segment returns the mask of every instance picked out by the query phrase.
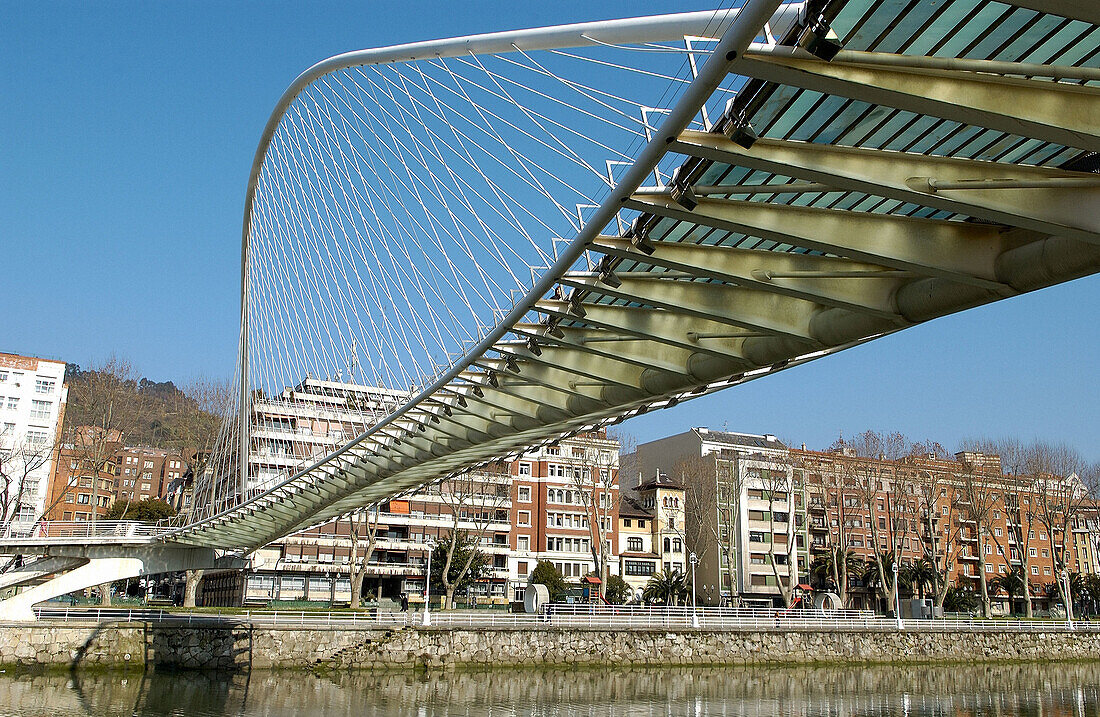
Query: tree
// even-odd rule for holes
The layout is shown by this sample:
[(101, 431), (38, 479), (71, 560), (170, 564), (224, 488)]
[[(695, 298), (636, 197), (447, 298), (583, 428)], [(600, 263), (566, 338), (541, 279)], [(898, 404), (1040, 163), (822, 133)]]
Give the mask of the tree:
[[(117, 450), (146, 419), (146, 405), (143, 394), (139, 390), (139, 381), (133, 367), (126, 361), (113, 356), (86, 372), (77, 369), (69, 382), (68, 399), (65, 418), (65, 442), (70, 445), (92, 479), (91, 510), (91, 522), (95, 525), (100, 507), (104, 507), (110, 502), (110, 496), (100, 497), (102, 475), (112, 473)], [(110, 605), (110, 584), (99, 586), (102, 605)]]
[(626, 603), (632, 596), (632, 589), (628, 583), (621, 577), (617, 575), (611, 575), (608, 579), (604, 594), (605, 599), (611, 604), (618, 605)]
[(115, 502), (108, 511), (105, 517), (111, 520), (126, 520), (146, 522), (157, 522), (175, 516), (176, 512), (167, 502), (159, 498), (147, 498), (135, 503), (123, 502)]
[(558, 601), (563, 599), (568, 591), (568, 584), (556, 567), (550, 561), (540, 560), (532, 571), (528, 579), (529, 584), (540, 584), (546, 586), (551, 601)]
[[(807, 467), (807, 484), (810, 494), (810, 506), (821, 512), (825, 531), (825, 553), (827, 557), (823, 564), (829, 568), (831, 579), (845, 608), (849, 605), (850, 590), (849, 577), (862, 562), (855, 558), (852, 550), (856, 533), (855, 526), (863, 520), (858, 510), (859, 502), (855, 495), (855, 462), (843, 455)], [(833, 444), (832, 450), (844, 451), (843, 438)]]
[(43, 516), (35, 513), (35, 504), (39, 490), (37, 480), (32, 478), (33, 474), (49, 462), (53, 454), (54, 446), (48, 442), (31, 441), (25, 438), (6, 448), (0, 446), (0, 533), (4, 532), (16, 521), (32, 524)]
[(1015, 615), (1015, 601), (1017, 596), (1025, 596), (1029, 591), (1029, 585), (1026, 574), (1022, 566), (1015, 566), (1007, 573), (998, 575), (989, 581), (989, 588), (993, 596), (1002, 592), (1007, 595), (1010, 605), (1010, 613)]
[(883, 596), (892, 611), (897, 603), (898, 590), (892, 570), (894, 563), (899, 564), (905, 540), (915, 527), (916, 503), (912, 468), (901, 460), (912, 454), (912, 443), (898, 432), (883, 433), (867, 430), (845, 444), (852, 454), (865, 458), (855, 476), (855, 490), (860, 499), (870, 527), (879, 584), (883, 587)]
[[(1035, 448), (1011, 436), (994, 439), (973, 439), (962, 442), (963, 450), (999, 456), (1005, 479), (1015, 489), (1004, 491), (1003, 506), (1009, 517), (1005, 528), (1011, 540), (1008, 557), (1014, 561), (1019, 561), (1025, 578), (1030, 574), (1030, 547), (1037, 524), (1037, 515), (1032, 502), (1037, 486), (1036, 482), (1039, 477), (1035, 472), (1034, 462)], [(1023, 592), (1026, 617), (1033, 617), (1032, 590), (1029, 581), (1025, 579)], [(1023, 501), (1019, 500), (1023, 493)]]
[(964, 461), (958, 477), (959, 505), (961, 516), (973, 524), (973, 533), (960, 535), (974, 542), (978, 558), (979, 586), (983, 617), (990, 618), (991, 608), (986, 567), (986, 555), (992, 553), (992, 542), (996, 542), (991, 526), (993, 512), (1000, 503), (1000, 494), (995, 484), (991, 481), (988, 469), (976, 462)]
[[(350, 594), (350, 605), (352, 609), (359, 609), (362, 599), (362, 589), (366, 573), (366, 569), (373, 555), (375, 547), (379, 528), (378, 513), (378, 506), (374, 505), (371, 509), (356, 511), (349, 516), (349, 527), (351, 543), (349, 562)], [(360, 556), (360, 547), (363, 548)]]
[(918, 462), (915, 468), (914, 490), (920, 518), (916, 521), (916, 531), (921, 543), (924, 561), (932, 567), (935, 577), (931, 582), (935, 605), (942, 610), (951, 583), (950, 579), (961, 543), (959, 539), (963, 524), (958, 518), (958, 493), (955, 489), (955, 482), (949, 479), (948, 475), (934, 465), (922, 465)]
[(1072, 596), (1067, 585), (1071, 558), (1070, 550), (1076, 548), (1071, 537), (1084, 508), (1090, 505), (1089, 488), (1095, 488), (1095, 467), (1087, 464), (1077, 451), (1063, 444), (1040, 443), (1033, 445), (1030, 461), (1031, 472), (1035, 475), (1033, 504), (1038, 522), (1045, 528), (1050, 538), (1056, 578), (1054, 582), (1066, 608), (1068, 618), (1073, 618)]
[[(773, 575), (785, 606), (789, 608), (793, 602), (794, 589), (799, 579), (796, 523), (796, 490), (791, 467), (776, 464), (767, 468), (755, 469), (755, 476), (761, 485), (768, 504), (767, 517), (769, 524), (768, 549)], [(780, 571), (782, 565), (786, 570)]]
[(475, 583), (485, 577), (489, 570), (489, 557), (478, 548), (479, 542), (477, 538), (464, 530), (451, 530), (436, 541), (433, 547), (433, 555), (447, 556), (447, 560), (432, 560), (430, 583), (437, 593), (442, 593), (445, 599), (443, 609), (453, 608), (454, 593), (465, 591)]
[[(444, 599), (443, 609), (452, 608), (455, 593), (475, 582), (488, 567), (486, 555), (477, 549), (467, 550), (463, 548), (476, 546), (483, 535), (487, 535), (491, 522), (508, 522), (504, 506), (510, 497), (511, 479), (506, 467), (500, 464), (494, 464), (487, 469), (478, 472), (470, 471), (445, 479), (439, 486), (441, 501), (451, 515), (452, 527), (447, 536), (440, 538), (434, 551), (433, 569), (438, 565)], [(460, 527), (464, 523), (470, 528)]]
[(688, 598), (690, 593), (689, 587), (685, 582), (684, 575), (676, 571), (660, 571), (653, 574), (643, 590), (643, 599), (649, 603), (669, 605), (677, 605)]
[(597, 432), (581, 433), (574, 441), (574, 450), (584, 451), (580, 466), (571, 466), (571, 484), (579, 497), (587, 518), (590, 541), (590, 548), (597, 574), (600, 579), (600, 595), (605, 598), (605, 591), (610, 572), (611, 537), (616, 532), (615, 506), (617, 498), (615, 493), (618, 483), (618, 468), (614, 453), (606, 443), (606, 439)]
[(902, 567), (901, 578), (909, 584), (910, 593), (915, 591), (920, 599), (924, 600), (926, 587), (931, 586), (934, 590), (941, 577), (935, 565), (924, 557)]

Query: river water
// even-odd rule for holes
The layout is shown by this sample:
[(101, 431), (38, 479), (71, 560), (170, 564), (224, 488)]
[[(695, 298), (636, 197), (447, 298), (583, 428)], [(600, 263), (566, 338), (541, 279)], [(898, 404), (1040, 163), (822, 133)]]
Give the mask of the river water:
[(91, 715), (151, 715), (361, 717), (389, 715), (442, 716), (622, 717), (691, 716), (829, 717), (898, 716), (991, 716), (1082, 717), (1100, 715), (1100, 664), (1073, 664), (830, 668), (721, 668), (622, 670), (507, 670), (426, 674), (341, 673), (324, 677), (302, 672), (258, 672), (248, 675), (181, 673), (59, 673), (34, 675), (0, 674), (0, 715), (30, 716)]

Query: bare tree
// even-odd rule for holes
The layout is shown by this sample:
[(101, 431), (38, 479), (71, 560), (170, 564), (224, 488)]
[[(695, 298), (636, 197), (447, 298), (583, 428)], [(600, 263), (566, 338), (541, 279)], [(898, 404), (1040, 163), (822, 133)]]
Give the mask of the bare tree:
[[(112, 473), (118, 450), (124, 443), (127, 435), (137, 427), (144, 418), (145, 406), (142, 394), (138, 390), (138, 375), (127, 361), (112, 356), (106, 361), (78, 374), (69, 383), (65, 439), (92, 477), (91, 511), (90, 518), (94, 526), (99, 508), (109, 507), (110, 496), (99, 497), (103, 475)], [(110, 585), (100, 586), (102, 604), (110, 605)]]
[[(370, 509), (353, 512), (349, 517), (351, 545), (349, 561), (350, 585), (351, 592), (350, 605), (352, 609), (359, 609), (362, 597), (362, 589), (368, 565), (373, 555), (379, 531), (378, 506), (374, 505)], [(360, 548), (363, 549), (360, 557)]]
[[(207, 474), (224, 416), (234, 397), (231, 382), (205, 378), (199, 378), (189, 383), (182, 392), (173, 396), (169, 414), (165, 420), (167, 437), (166, 446), (178, 453), (187, 462), (187, 471), (168, 489), (183, 494), (186, 490), (186, 482), (191, 481), (192, 485), (201, 479), (210, 480)], [(185, 571), (183, 607), (195, 607), (198, 588), (204, 574), (202, 569)], [(184, 506), (182, 499), (177, 502), (177, 510), (187, 516), (195, 506)]]
[(916, 531), (921, 543), (924, 558), (934, 567), (936, 577), (933, 589), (935, 605), (941, 609), (951, 584), (950, 579), (961, 543), (959, 539), (963, 523), (958, 518), (958, 499), (954, 484), (949, 475), (936, 467), (918, 464), (915, 469), (913, 485), (920, 517), (916, 522)]
[[(441, 577), (444, 590), (444, 610), (453, 607), (455, 591), (470, 571), (478, 552), (471, 550), (462, 551), (464, 556), (455, 561), (457, 555), (469, 536), (480, 539), (488, 532), (490, 524), (494, 522), (507, 522), (507, 517), (499, 515), (510, 497), (511, 480), (506, 466), (495, 464), (481, 471), (469, 471), (446, 479), (440, 483), (440, 496), (453, 521), (451, 531), (452, 539), (446, 542)], [(466, 523), (468, 527), (460, 527), (460, 523)]]
[(899, 564), (904, 542), (914, 526), (915, 500), (911, 468), (901, 461), (912, 452), (911, 442), (899, 432), (883, 433), (867, 430), (845, 444), (851, 453), (864, 459), (853, 476), (854, 488), (866, 513), (873, 545), (872, 554), (880, 584), (884, 589), (884, 596), (892, 611), (897, 603), (898, 587), (892, 567)]
[(855, 476), (857, 462), (842, 457), (834, 459), (826, 459), (807, 467), (807, 480), (810, 496), (810, 505), (820, 510), (823, 516), (826, 548), (830, 573), (844, 607), (848, 606), (850, 597), (849, 560), (856, 535), (854, 528), (863, 518), (855, 492), (856, 485)]
[(579, 460), (566, 469), (572, 471), (570, 481), (586, 514), (590, 539), (590, 550), (600, 582), (599, 592), (602, 599), (610, 573), (611, 538), (617, 531), (615, 516), (617, 498), (615, 493), (618, 483), (618, 467), (613, 453), (599, 434), (588, 433), (578, 435), (573, 441), (573, 450), (583, 452), (583, 456), (574, 455)]
[[(797, 563), (797, 538), (795, 514), (796, 506), (793, 478), (790, 466), (775, 465), (768, 468), (762, 468), (755, 471), (768, 505), (769, 537), (769, 560), (778, 589), (786, 607), (790, 607), (793, 602), (793, 594), (798, 581), (799, 573)], [(785, 574), (780, 571), (780, 566), (786, 566)], [(777, 536), (781, 536), (784, 540), (776, 541)]]
[[(35, 504), (39, 490), (36, 480), (32, 478), (34, 473), (49, 463), (55, 447), (47, 442), (35, 442), (25, 438), (7, 447), (0, 447), (0, 533), (6, 532), (12, 525), (22, 517), (30, 524), (42, 516), (37, 514)], [(28, 514), (25, 508), (29, 507), (33, 513)]]
[(1077, 451), (1063, 444), (1037, 442), (1030, 451), (1030, 468), (1035, 477), (1034, 486), (1034, 505), (1036, 519), (1046, 530), (1050, 538), (1056, 578), (1055, 582), (1069, 618), (1074, 617), (1068, 575), (1072, 549), (1077, 548), (1071, 538), (1072, 532), (1084, 509), (1091, 505), (1088, 489), (1096, 487), (1085, 484), (1085, 479), (1093, 480), (1095, 468), (1088, 465)]
[(986, 552), (992, 552), (993, 533), (991, 526), (994, 511), (1000, 504), (1000, 493), (996, 484), (991, 479), (988, 469), (979, 463), (964, 461), (958, 479), (960, 518), (973, 523), (973, 534), (961, 534), (962, 538), (974, 541), (977, 553), (980, 591), (982, 603), (983, 617), (989, 617), (991, 613), (991, 606), (986, 568)]

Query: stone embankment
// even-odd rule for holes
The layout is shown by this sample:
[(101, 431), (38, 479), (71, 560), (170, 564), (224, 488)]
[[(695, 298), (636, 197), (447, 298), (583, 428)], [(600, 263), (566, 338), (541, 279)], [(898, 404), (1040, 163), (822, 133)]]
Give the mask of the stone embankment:
[(470, 667), (599, 665), (606, 666), (731, 665), (778, 663), (874, 663), (1069, 660), (1100, 660), (1100, 633), (1045, 631), (959, 631), (951, 633), (793, 630), (789, 631), (743, 632), (656, 629), (650, 630), (569, 629), (341, 628), (251, 625), (193, 626), (135, 622), (107, 623), (0, 624), (0, 665), (45, 666), (108, 666), (113, 667), (242, 670), (269, 668), (344, 669), (390, 669)]

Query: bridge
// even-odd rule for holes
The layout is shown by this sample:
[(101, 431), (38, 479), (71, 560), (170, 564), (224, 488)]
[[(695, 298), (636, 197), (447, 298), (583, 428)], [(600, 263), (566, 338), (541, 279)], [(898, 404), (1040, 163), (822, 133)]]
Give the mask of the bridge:
[[(183, 522), (142, 535), (14, 536), (0, 540), (2, 552), (36, 555), (2, 584), (39, 583), (0, 603), (0, 617), (28, 620), (34, 603), (90, 585), (160, 571), (225, 564), (279, 537), (529, 449), (788, 369), (950, 314), (1100, 271), (1100, 7), (1068, 0), (806, 0), (748, 0), (739, 8), (495, 33), (346, 53), (311, 66), (285, 90), (262, 133), (248, 184), (242, 239), (241, 328), (236, 393), (209, 469), (196, 481), (195, 506)], [(325, 416), (301, 419), (299, 398), (307, 383), (328, 402)]]

